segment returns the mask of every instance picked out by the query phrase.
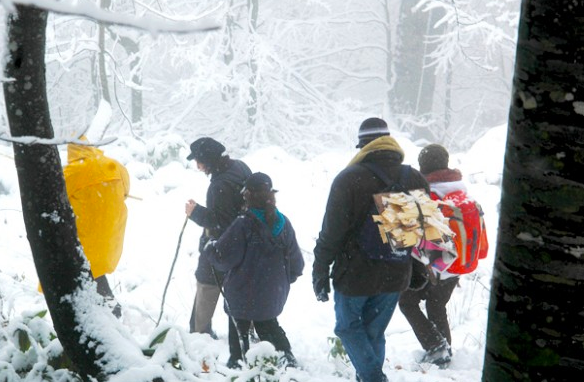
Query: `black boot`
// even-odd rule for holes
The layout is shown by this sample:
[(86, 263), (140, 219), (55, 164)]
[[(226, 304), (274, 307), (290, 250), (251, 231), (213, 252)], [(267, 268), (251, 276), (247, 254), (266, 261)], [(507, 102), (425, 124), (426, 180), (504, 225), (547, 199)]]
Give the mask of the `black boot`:
[(286, 368), (290, 367), (293, 368), (298, 368), (298, 363), (295, 357), (290, 350), (284, 352), (284, 357), (286, 361)]
[(449, 344), (444, 340), (441, 344), (426, 352), (425, 356), (423, 357), (422, 362), (432, 363), (441, 367), (442, 368), (446, 368), (450, 362), (452, 353), (451, 349)]
[(230, 356), (226, 364), (227, 367), (231, 369), (242, 369), (241, 361), (243, 360), (236, 358)]

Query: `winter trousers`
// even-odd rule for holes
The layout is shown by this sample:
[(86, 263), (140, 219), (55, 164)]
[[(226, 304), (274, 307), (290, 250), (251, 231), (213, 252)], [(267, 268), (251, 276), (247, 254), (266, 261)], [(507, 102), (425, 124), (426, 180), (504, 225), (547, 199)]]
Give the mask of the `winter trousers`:
[(116, 298), (115, 297), (111, 289), (107, 279), (105, 275), (102, 275), (102, 276), (95, 278), (95, 280), (97, 284), (97, 292), (102, 296), (106, 298), (112, 299)]
[(117, 302), (105, 275), (95, 278), (97, 285), (97, 291), (100, 295), (104, 297), (107, 305), (112, 309), (112, 313), (118, 318), (122, 317), (121, 316), (121, 305)]
[[(229, 330), (228, 334), (230, 357), (230, 361), (242, 360), (242, 354), (245, 354), (249, 348), (249, 334), (252, 321), (242, 319), (234, 319), (237, 326), (237, 330), (233, 320), (230, 316), (229, 321)], [(253, 324), (260, 341), (267, 341), (274, 345), (276, 350), (284, 352), (287, 357), (291, 355), (291, 346), (285, 332), (279, 324), (276, 318), (264, 321), (253, 321)], [(243, 350), (240, 345), (240, 340), (239, 336), (241, 336), (241, 341), (243, 346)]]
[(215, 338), (215, 335), (212, 329), (212, 320), (220, 293), (220, 288), (216, 285), (204, 284), (197, 281), (197, 288), (190, 321), (190, 333), (206, 333)]
[(399, 292), (378, 294), (373, 296), (347, 296), (335, 291), (334, 295), (336, 322), (334, 332), (340, 339), (357, 373), (359, 380), (363, 382), (380, 382), (388, 380), (382, 371), (385, 355), (385, 332), (397, 305), (399, 298)]
[[(399, 302), (399, 306), (401, 311), (411, 326), (417, 338), (424, 350), (428, 351), (439, 347), (446, 340), (450, 345), (451, 341), (451, 335), (447, 315), (446, 306), (451, 297), (454, 289), (458, 283), (459, 277), (453, 277), (443, 280), (439, 280), (435, 286), (428, 282), (424, 288), (417, 290), (408, 290), (402, 293)], [(420, 301), (425, 300), (426, 316), (422, 311), (420, 307)]]

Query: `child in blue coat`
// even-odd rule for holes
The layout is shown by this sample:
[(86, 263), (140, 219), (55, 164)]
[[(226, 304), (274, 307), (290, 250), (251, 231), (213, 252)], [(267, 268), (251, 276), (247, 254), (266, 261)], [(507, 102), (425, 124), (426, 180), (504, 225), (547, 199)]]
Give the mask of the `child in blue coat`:
[(239, 369), (242, 356), (249, 348), (248, 332), (252, 321), (260, 340), (272, 343), (277, 351), (283, 351), (287, 366), (296, 367), (297, 363), (291, 351), (290, 341), (276, 319), (282, 312), (290, 290), (290, 286), (302, 273), (304, 262), (291, 222), (275, 206), (275, 193), (270, 176), (259, 172), (251, 175), (247, 180), (242, 191), (247, 208), (246, 212), (238, 217), (217, 241), (212, 242), (205, 252), (211, 263), (216, 270), (226, 273), (223, 283), (226, 313), (230, 316), (229, 329), (229, 338), (230, 358), (226, 366)]

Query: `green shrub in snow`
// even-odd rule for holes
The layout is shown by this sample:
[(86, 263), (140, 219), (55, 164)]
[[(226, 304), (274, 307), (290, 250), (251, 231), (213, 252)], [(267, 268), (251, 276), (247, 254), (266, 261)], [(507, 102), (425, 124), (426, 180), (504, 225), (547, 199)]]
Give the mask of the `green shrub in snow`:
[(81, 378), (75, 371), (69, 359), (64, 353), (62, 348), (51, 325), (43, 318), (48, 311), (44, 310), (39, 312), (25, 314), (21, 317), (17, 317), (13, 319), (0, 329), (0, 382), (41, 381), (80, 382)]

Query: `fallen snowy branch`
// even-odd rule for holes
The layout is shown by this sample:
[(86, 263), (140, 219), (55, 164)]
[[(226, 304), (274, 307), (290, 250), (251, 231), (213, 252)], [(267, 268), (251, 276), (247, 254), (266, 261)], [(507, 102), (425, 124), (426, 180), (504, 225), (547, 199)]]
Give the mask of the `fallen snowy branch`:
[(110, 12), (99, 7), (94, 3), (82, 0), (76, 1), (40, 0), (1, 0), (3, 5), (10, 11), (15, 12), (14, 4), (31, 5), (55, 13), (67, 15), (76, 15), (86, 17), (107, 24), (131, 27), (148, 31), (154, 34), (162, 32), (183, 33), (206, 32), (215, 30), (221, 28), (221, 23), (212, 18), (207, 18), (188, 20), (169, 20), (171, 17), (155, 17), (147, 15), (139, 17), (135, 17), (125, 14), (118, 14)]
[(80, 145), (89, 146), (103, 146), (109, 144), (113, 142), (118, 139), (115, 137), (109, 137), (99, 141), (95, 142), (88, 142), (88, 141), (79, 139), (79, 137), (73, 139), (57, 138), (42, 138), (34, 136), (9, 137), (4, 133), (0, 133), (0, 140), (1, 140), (13, 143), (28, 145), (38, 144), (51, 145), (62, 145), (71, 143)]

